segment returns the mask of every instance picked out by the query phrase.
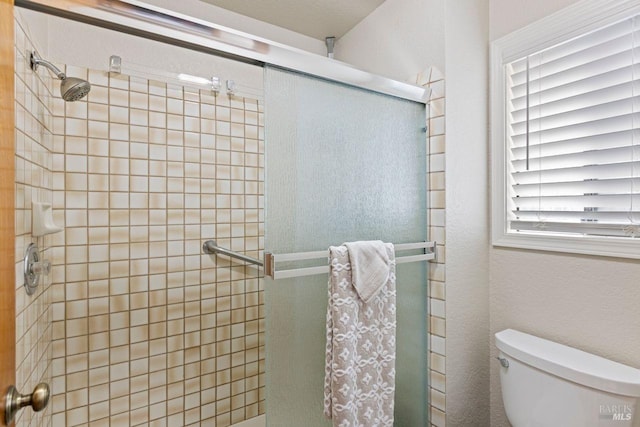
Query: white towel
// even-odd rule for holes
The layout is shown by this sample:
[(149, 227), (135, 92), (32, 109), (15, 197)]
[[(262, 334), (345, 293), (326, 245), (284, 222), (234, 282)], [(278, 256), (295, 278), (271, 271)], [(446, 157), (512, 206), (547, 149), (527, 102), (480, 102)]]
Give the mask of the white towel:
[[(330, 247), (329, 302), (327, 312), (327, 335), (324, 398), (324, 414), (332, 420), (335, 427), (393, 427), (395, 380), (396, 285), (395, 280), (395, 260), (393, 244), (383, 244), (387, 261), (386, 281), (376, 289), (374, 285), (364, 282), (359, 285), (369, 299), (365, 302), (353, 285), (353, 272), (359, 270), (361, 280), (372, 275), (353, 265), (347, 246)], [(377, 253), (375, 249), (358, 252)], [(377, 272), (373, 277), (379, 277), (383, 273)], [(384, 257), (378, 257), (378, 262), (384, 261)]]
[(342, 244), (348, 248), (352, 277), (352, 283), (360, 298), (366, 303), (387, 283), (390, 271), (389, 264), (389, 258), (385, 244), (381, 241), (359, 241)]

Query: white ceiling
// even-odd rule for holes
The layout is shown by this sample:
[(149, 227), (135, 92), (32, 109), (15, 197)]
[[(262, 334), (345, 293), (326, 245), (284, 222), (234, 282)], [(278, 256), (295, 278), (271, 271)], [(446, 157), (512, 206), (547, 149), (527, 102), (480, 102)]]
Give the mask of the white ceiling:
[(341, 37), (381, 4), (385, 0), (201, 0), (207, 3), (244, 15), (322, 40), (329, 36)]

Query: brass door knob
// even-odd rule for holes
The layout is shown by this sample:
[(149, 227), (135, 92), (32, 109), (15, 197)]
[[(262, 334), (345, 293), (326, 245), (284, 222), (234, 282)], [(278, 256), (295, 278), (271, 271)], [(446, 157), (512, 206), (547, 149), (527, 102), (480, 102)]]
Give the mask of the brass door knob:
[(34, 411), (37, 412), (42, 410), (47, 406), (50, 396), (50, 389), (48, 384), (44, 383), (39, 383), (35, 388), (31, 394), (20, 394), (13, 385), (9, 387), (5, 396), (4, 407), (4, 421), (5, 425), (9, 425), (19, 410), (26, 406), (31, 406)]

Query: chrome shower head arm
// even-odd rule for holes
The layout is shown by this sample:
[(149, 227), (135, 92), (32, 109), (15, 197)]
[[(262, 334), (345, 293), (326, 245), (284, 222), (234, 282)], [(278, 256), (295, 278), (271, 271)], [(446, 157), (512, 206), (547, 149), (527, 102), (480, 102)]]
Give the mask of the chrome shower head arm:
[(67, 75), (50, 62), (39, 57), (37, 52), (33, 51), (30, 55), (30, 66), (33, 71), (37, 71), (38, 66), (42, 65), (56, 75), (57, 78), (61, 80), (65, 80)]
[(60, 95), (64, 101), (71, 102), (77, 101), (83, 98), (89, 93), (91, 86), (89, 82), (83, 79), (72, 77), (67, 78), (67, 75), (50, 62), (39, 57), (36, 51), (30, 52), (30, 67), (36, 73), (38, 66), (42, 65), (50, 71), (55, 74), (57, 78), (61, 80), (60, 87)]

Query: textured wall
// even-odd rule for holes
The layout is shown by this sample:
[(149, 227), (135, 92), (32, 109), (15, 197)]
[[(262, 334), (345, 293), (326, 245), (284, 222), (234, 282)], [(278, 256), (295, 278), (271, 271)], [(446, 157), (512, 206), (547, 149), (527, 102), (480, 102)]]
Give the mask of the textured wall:
[(401, 81), (415, 82), (416, 75), (429, 66), (433, 66), (441, 71), (445, 71), (444, 48), (444, 16), (445, 0), (387, 0), (335, 43), (335, 58), (366, 70)]
[(453, 426), (488, 426), (488, 343), (486, 338), (489, 324), (488, 300), (488, 228), (487, 113), (488, 1), (484, 0), (446, 1), (446, 76), (447, 106), (446, 110), (447, 156), (446, 169), (447, 191), (447, 415), (447, 424)]
[(294, 47), (322, 55), (326, 55), (326, 47), (324, 41), (262, 21), (198, 0), (182, 0), (178, 2), (174, 0), (148, 0), (146, 3), (218, 24), (236, 30)]
[[(640, 319), (637, 315), (637, 302), (640, 298), (638, 279), (640, 275), (640, 263), (636, 260), (628, 260), (591, 256), (551, 253), (501, 248), (492, 248), (491, 253), (491, 294), (490, 301), (491, 323), (491, 357), (497, 354), (494, 344), (494, 333), (507, 328), (513, 328), (572, 346), (639, 368), (640, 338)], [(523, 0), (491, 0), (491, 38), (494, 39), (576, 2), (575, 0), (546, 0), (533, 3)], [(497, 427), (508, 426), (502, 403), (497, 362), (491, 359), (491, 425)]]
[(579, 0), (540, 0), (533, 2), (529, 0), (490, 0), (489, 4), (490, 14), (490, 40), (495, 40), (507, 34), (525, 26), (550, 14), (578, 1)]

